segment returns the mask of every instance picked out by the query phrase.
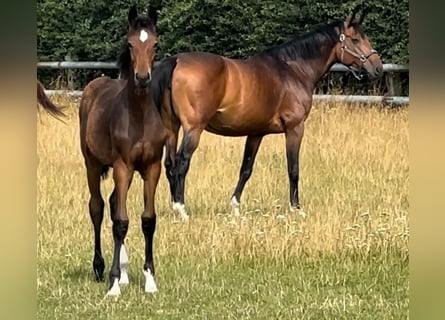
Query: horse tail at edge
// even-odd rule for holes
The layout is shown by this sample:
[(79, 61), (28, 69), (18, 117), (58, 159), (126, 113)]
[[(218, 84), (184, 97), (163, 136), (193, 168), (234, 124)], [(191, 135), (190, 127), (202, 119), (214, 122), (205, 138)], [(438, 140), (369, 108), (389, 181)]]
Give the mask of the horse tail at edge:
[(153, 69), (152, 84), (151, 86), (152, 90), (153, 99), (157, 109), (160, 113), (162, 106), (162, 98), (166, 90), (171, 90), (171, 85), (172, 75), (177, 63), (177, 57), (170, 57), (165, 59), (158, 65)]
[(52, 116), (62, 122), (64, 121), (61, 119), (67, 116), (62, 110), (66, 108), (62, 107), (58, 107), (53, 103), (51, 101), (45, 93), (43, 85), (38, 79), (37, 82), (37, 97), (38, 107), (39, 109), (39, 105), (45, 110)]

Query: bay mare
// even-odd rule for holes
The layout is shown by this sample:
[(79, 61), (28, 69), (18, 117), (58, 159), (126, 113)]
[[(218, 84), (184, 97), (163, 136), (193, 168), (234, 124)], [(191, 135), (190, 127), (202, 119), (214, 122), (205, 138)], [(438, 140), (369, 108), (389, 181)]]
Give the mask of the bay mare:
[[(169, 133), (166, 149), (165, 165), (174, 210), (182, 219), (188, 219), (184, 198), (185, 180), (193, 154), (197, 147), (203, 130), (222, 136), (247, 136), (239, 178), (231, 198), (231, 202), (234, 214), (239, 214), (240, 198), (245, 185), (251, 175), (256, 154), (264, 136), (270, 134), (285, 133), (285, 138), (289, 186), (289, 196), (291, 209), (299, 209), (299, 154), (304, 131), (304, 123), (311, 110), (313, 89), (334, 63), (339, 62), (358, 72), (366, 72), (370, 78), (382, 77), (383, 67), (379, 56), (372, 46), (362, 27), (362, 23), (366, 13), (365, 8), (358, 19), (356, 16), (361, 7), (357, 6), (349, 18), (322, 26), (277, 46), (273, 46), (247, 59), (232, 59), (215, 54), (203, 52), (184, 52), (163, 60), (154, 70), (152, 86), (154, 100), (162, 115), (163, 122)], [(178, 134), (181, 125), (184, 133), (179, 150), (177, 150)]]

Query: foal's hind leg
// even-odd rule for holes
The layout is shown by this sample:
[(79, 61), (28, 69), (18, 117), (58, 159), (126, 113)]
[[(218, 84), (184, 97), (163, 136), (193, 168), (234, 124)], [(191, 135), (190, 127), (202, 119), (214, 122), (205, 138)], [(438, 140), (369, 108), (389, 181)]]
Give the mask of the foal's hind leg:
[(98, 164), (93, 164), (88, 161), (85, 161), (87, 173), (88, 186), (90, 191), (89, 210), (90, 215), (94, 228), (94, 236), (95, 244), (93, 264), (93, 270), (97, 281), (104, 281), (104, 273), (105, 265), (101, 249), (101, 227), (103, 219), (104, 201), (100, 192), (100, 178), (102, 171), (102, 165)]
[(233, 214), (238, 216), (240, 213), (239, 208), (240, 198), (245, 185), (252, 173), (252, 170), (256, 155), (262, 140), (263, 136), (248, 136), (246, 140), (243, 159), (242, 164), (239, 175), (239, 179), (236, 187), (231, 199), (232, 210)]
[(152, 164), (151, 164), (147, 170), (143, 175), (144, 181), (144, 211), (141, 217), (141, 225), (145, 240), (145, 260), (143, 268), (143, 272), (145, 277), (145, 284), (144, 288), (145, 292), (157, 292), (157, 287), (154, 280), (155, 270), (153, 260), (153, 238), (156, 226), (156, 215), (154, 202), (156, 190), (160, 175), (161, 169), (161, 160)]

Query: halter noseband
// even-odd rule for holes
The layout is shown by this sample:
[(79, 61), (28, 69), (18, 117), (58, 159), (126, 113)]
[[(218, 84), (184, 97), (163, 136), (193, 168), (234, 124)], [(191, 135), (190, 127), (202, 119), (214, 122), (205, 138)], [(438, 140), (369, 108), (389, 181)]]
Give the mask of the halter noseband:
[[(341, 60), (342, 64), (343, 62), (344, 53), (346, 52), (355, 57), (359, 59), (361, 63), (360, 64), (359, 73), (362, 69), (363, 64), (367, 61), (370, 56), (374, 54), (377, 54), (377, 51), (371, 48), (371, 49), (367, 54), (359, 53), (358, 51), (354, 51), (348, 48), (344, 42), (346, 38), (345, 34), (341, 33), (339, 38), (341, 45), (342, 54), (341, 55)], [(363, 79), (363, 75), (357, 73), (351, 66), (347, 66), (354, 76), (359, 80)]]

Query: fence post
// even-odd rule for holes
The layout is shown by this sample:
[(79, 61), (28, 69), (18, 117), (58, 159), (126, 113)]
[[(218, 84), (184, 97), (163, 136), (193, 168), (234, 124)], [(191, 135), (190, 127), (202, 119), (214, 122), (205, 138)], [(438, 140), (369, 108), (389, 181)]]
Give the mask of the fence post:
[[(66, 70), (67, 82), (67, 86), (69, 90), (74, 90), (74, 72), (72, 69), (68, 69)], [(65, 56), (65, 61), (73, 61), (70, 55), (68, 54), (66, 55)]]
[(385, 79), (386, 79), (386, 85), (388, 89), (388, 95), (391, 96), (400, 96), (401, 94), (401, 84), (400, 77), (399, 73), (395, 72), (387, 72)]

